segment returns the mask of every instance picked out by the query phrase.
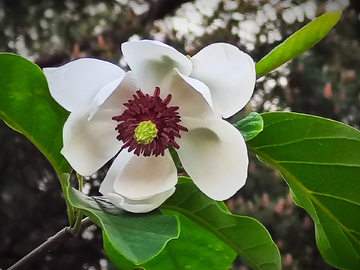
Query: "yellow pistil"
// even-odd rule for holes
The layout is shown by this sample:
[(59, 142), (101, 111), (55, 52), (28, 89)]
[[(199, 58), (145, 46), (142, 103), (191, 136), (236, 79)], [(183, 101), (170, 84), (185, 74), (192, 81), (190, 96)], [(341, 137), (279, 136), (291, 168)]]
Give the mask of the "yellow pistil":
[(140, 144), (148, 144), (152, 142), (152, 141), (156, 136), (158, 131), (155, 124), (153, 123), (149, 120), (150, 121), (144, 121), (139, 123), (139, 125), (135, 128), (134, 133), (134, 137), (136, 141)]

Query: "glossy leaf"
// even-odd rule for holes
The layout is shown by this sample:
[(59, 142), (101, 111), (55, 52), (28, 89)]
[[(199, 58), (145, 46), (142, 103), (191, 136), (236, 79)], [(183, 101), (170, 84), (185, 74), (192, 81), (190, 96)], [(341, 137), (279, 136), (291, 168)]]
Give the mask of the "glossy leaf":
[(260, 159), (278, 169), (291, 189), (294, 201), (308, 212), (314, 220), (316, 228), (316, 237), (318, 248), (325, 259), (335, 267), (343, 269), (360, 269), (360, 131), (338, 122), (318, 117), (292, 113), (276, 112), (262, 114), (264, 122), (264, 130), (256, 137), (248, 142), (249, 149), (258, 155)]
[(68, 116), (68, 112), (58, 105), (50, 95), (45, 77), (40, 68), (31, 62), (17, 55), (4, 53), (0, 55), (0, 118), (4, 120), (10, 127), (26, 136), (46, 157), (55, 169), (58, 174), (69, 172), (71, 169), (67, 162), (60, 153), (62, 146), (62, 128), (64, 123)]
[[(228, 270), (237, 253), (244, 260), (254, 269), (281, 269), (279, 252), (276, 246), (271, 239), (266, 229), (255, 219), (248, 217), (231, 215), (228, 211), (225, 211), (225, 205), (214, 201), (205, 196), (188, 178), (180, 178), (175, 194), (166, 201), (161, 207), (162, 212), (171, 215), (175, 215), (179, 217), (181, 228), (181, 233), (178, 239), (170, 241), (162, 252), (152, 260), (138, 267), (149, 270), (174, 269), (191, 269)], [(111, 260), (121, 269), (127, 270), (136, 268), (136, 266), (129, 264), (124, 258), (113, 252), (111, 245), (105, 245), (105, 248)]]
[(164, 247), (169, 240), (179, 237), (179, 227), (177, 218), (173, 216), (168, 216), (163, 214), (158, 210), (145, 214), (134, 214), (123, 211), (116, 207), (103, 197), (90, 197), (69, 186), (68, 188), (68, 199), (72, 206), (82, 210), (92, 221), (102, 228), (107, 240), (118, 254), (122, 254), (128, 260), (134, 264), (138, 264), (143, 263), (157, 255)]
[(342, 11), (332, 11), (334, 12), (329, 12), (322, 15), (311, 22), (293, 34), (282, 43), (276, 47), (256, 64), (256, 73), (258, 77), (260, 77), (268, 73), (292, 59), (307, 50), (314, 45), (320, 41), (330, 30), (336, 23), (340, 17)]
[(251, 113), (241, 120), (236, 123), (235, 126), (241, 133), (245, 140), (246, 141), (247, 141), (257, 136), (263, 129), (263, 122), (262, 118), (259, 114), (255, 112), (251, 112)]
[(147, 270), (190, 269), (205, 269), (214, 270), (229, 269), (232, 263), (235, 258), (236, 254), (229, 246), (220, 240), (212, 233), (206, 230), (198, 224), (183, 215), (175, 213), (179, 218), (181, 231), (180, 236), (178, 239), (170, 241), (162, 252), (154, 259), (142, 265), (138, 266), (131, 263), (118, 253), (114, 249), (107, 239), (104, 239), (104, 247), (107, 254), (111, 261), (120, 269), (124, 270), (137, 269), (140, 267)]

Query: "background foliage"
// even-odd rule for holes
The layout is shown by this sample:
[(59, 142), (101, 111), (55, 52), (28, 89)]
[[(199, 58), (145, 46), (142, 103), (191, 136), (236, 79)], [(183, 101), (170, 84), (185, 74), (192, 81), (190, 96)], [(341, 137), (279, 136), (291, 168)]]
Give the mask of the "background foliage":
[[(284, 110), (313, 114), (342, 121), (358, 128), (360, 124), (359, 103), (360, 97), (358, 72), (360, 72), (359, 27), (360, 4), (356, 1), (278, 1), (274, 0), (248, 1), (243, 0), (205, 1), (125, 0), (117, 2), (110, 0), (87, 0), (77, 1), (37, 0), (17, 1), (5, 0), (0, 3), (0, 50), (18, 53), (34, 60), (41, 67), (57, 65), (74, 58), (85, 56), (96, 56), (119, 62), (120, 57), (119, 44), (130, 38), (147, 37), (160, 39), (176, 47), (182, 52), (192, 55), (206, 44), (216, 41), (229, 42), (248, 52), (256, 62), (287, 37), (307, 23), (316, 15), (320, 15), (333, 4), (345, 3), (342, 18), (331, 32), (319, 43), (310, 50), (258, 81), (255, 93), (251, 102), (243, 112), (231, 120), (236, 121), (253, 110), (260, 112)], [(52, 168), (35, 147), (21, 135), (11, 130), (1, 121), (0, 126), (0, 240), (0, 268), (8, 267), (46, 239), (68, 224), (65, 205), (59, 183)], [(277, 173), (251, 156), (250, 173), (246, 186), (233, 198), (226, 202), (232, 213), (249, 215), (261, 221), (269, 231), (282, 253), (284, 269), (333, 269), (324, 262), (315, 245), (314, 226), (307, 214), (292, 203), (288, 189)], [(58, 249), (32, 265), (31, 269), (112, 269), (102, 249), (101, 232), (96, 226), (91, 226), (78, 237), (62, 244)], [(101, 171), (92, 177), (85, 180), (85, 193), (95, 195), (106, 171)], [(247, 269), (239, 257), (233, 264), (233, 269)]]

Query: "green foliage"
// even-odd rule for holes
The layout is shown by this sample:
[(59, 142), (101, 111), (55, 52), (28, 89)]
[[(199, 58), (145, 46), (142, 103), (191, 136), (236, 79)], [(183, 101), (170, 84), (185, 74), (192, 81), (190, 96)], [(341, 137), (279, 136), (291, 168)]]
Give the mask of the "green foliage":
[(282, 43), (276, 47), (256, 64), (256, 73), (258, 77), (260, 77), (268, 73), (290, 60), (307, 50), (321, 40), (330, 30), (336, 23), (340, 17), (342, 11), (335, 11), (333, 12), (329, 12), (324, 14), (308, 24), (293, 34)]
[(107, 243), (111, 245), (116, 251), (124, 256), (130, 261), (136, 264), (144, 263), (158, 254), (164, 247), (167, 242), (171, 239), (178, 238), (180, 231), (176, 217), (164, 215), (160, 211), (156, 210), (145, 214), (134, 214), (123, 211), (109, 202), (103, 197), (89, 197), (68, 185), (68, 197), (72, 206), (82, 210), (85, 214), (89, 216), (91, 220), (101, 227), (105, 236)]
[(224, 206), (221, 206), (216, 202), (210, 199), (206, 196), (188, 179), (184, 178), (180, 178), (177, 187), (177, 192), (165, 202), (161, 208), (164, 213), (180, 213), (193, 221), (215, 235), (222, 241), (228, 245), (243, 259), (254, 269), (281, 269), (280, 255), (276, 245), (275, 245), (266, 229), (256, 220), (249, 217), (239, 216), (235, 216), (224, 210)]
[(142, 265), (135, 265), (131, 263), (115, 250), (106, 238), (104, 238), (104, 247), (107, 255), (110, 259), (119, 269), (126, 270), (137, 269), (140, 267), (147, 270), (190, 269), (194, 269), (225, 270), (229, 269), (232, 263), (235, 258), (236, 254), (230, 247), (211, 232), (206, 230), (200, 225), (180, 213), (175, 213), (179, 220), (181, 232), (179, 238), (168, 242), (164, 250), (154, 259)]
[(278, 169), (291, 189), (294, 201), (308, 212), (314, 220), (316, 228), (316, 238), (319, 249), (325, 259), (334, 266), (343, 269), (360, 269), (360, 263), (360, 138), (360, 132), (344, 124), (323, 118), (301, 114), (276, 112), (262, 114), (264, 121), (264, 130), (256, 137), (248, 143), (249, 150), (257, 154), (261, 160)]
[(160, 255), (152, 260), (140, 266), (131, 265), (121, 256), (113, 251), (111, 245), (105, 244), (105, 248), (110, 259), (121, 269), (133, 269), (137, 267), (141, 267), (148, 270), (157, 269), (214, 269), (218, 270), (222, 269), (227, 270), (231, 264), (235, 257), (236, 253), (254, 269), (281, 269), (280, 256), (278, 249), (271, 239), (269, 234), (265, 228), (256, 220), (252, 218), (243, 216), (236, 216), (229, 213), (223, 203), (218, 203), (210, 199), (197, 189), (189, 178), (180, 177), (175, 194), (166, 201), (161, 207), (162, 212), (169, 215), (177, 215), (180, 221), (181, 231), (180, 237), (176, 240), (170, 241)]
[(252, 112), (243, 119), (234, 124), (236, 128), (240, 131), (245, 140), (246, 141), (250, 140), (257, 136), (263, 129), (263, 122), (262, 118), (259, 114), (255, 112)]
[(31, 62), (17, 55), (12, 54), (2, 53), (0, 56), (0, 118), (4, 120), (11, 128), (23, 134), (42, 152), (52, 165), (58, 174), (63, 173), (70, 172), (71, 169), (67, 162), (60, 153), (62, 146), (62, 128), (68, 114), (62, 107), (58, 105), (50, 95), (45, 77), (40, 68)]

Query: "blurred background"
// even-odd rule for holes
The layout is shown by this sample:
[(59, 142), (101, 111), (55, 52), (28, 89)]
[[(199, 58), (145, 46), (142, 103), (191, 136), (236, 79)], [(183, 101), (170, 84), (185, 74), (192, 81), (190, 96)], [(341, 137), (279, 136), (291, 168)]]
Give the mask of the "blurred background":
[[(126, 65), (121, 57), (120, 44), (125, 41), (146, 38), (158, 39), (172, 45), (182, 52), (191, 56), (207, 44), (218, 41), (232, 43), (251, 55), (256, 62), (290, 35), (316, 17), (327, 11), (340, 9), (344, 10), (339, 22), (320, 43), (290, 62), (264, 77), (258, 79), (252, 100), (242, 112), (231, 119), (235, 121), (245, 116), (251, 111), (263, 112), (281, 110), (308, 113), (341, 121), (359, 129), (360, 123), (360, 69), (360, 1), (354, 0), (312, 1), (290, 0), (123, 0), (0, 0), (0, 51), (17, 53), (35, 62), (41, 67), (55, 66), (80, 57), (91, 56), (107, 59), (121, 65)], [(13, 131), (0, 120), (0, 268), (6, 269), (59, 230), (68, 225), (66, 210), (59, 183), (52, 168), (44, 157), (24, 136)], [(282, 255), (283, 269), (334, 269), (323, 260), (316, 247), (313, 223), (305, 211), (293, 205), (287, 186), (278, 173), (260, 162), (252, 154), (249, 169), (250, 173), (246, 186), (225, 203), (233, 213), (252, 216), (261, 221), (270, 232)], [(97, 270), (114, 269), (102, 249), (101, 232), (94, 224), (74, 238), (61, 244), (58, 248), (33, 264), (29, 269), (86, 269)], [(84, 192), (96, 196), (105, 172), (106, 168), (85, 180)], [(234, 261), (232, 269), (249, 269), (240, 257)]]

